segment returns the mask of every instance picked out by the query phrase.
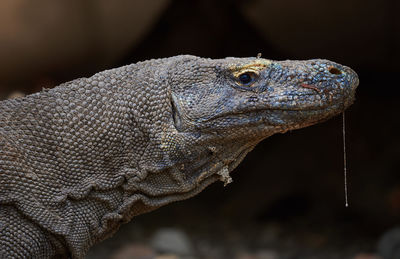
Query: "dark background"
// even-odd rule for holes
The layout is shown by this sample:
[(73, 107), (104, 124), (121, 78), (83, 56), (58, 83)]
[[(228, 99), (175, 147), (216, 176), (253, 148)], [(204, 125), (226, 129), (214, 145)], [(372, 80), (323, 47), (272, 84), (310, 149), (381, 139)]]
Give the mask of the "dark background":
[[(104, 242), (92, 249), (90, 258), (141, 258), (135, 254), (139, 249), (152, 250), (151, 239), (158, 229), (167, 227), (182, 231), (193, 246), (191, 258), (350, 258), (365, 259), (376, 258), (378, 244), (397, 243), (396, 238), (380, 240), (385, 232), (395, 228), (400, 222), (399, 98), (400, 22), (400, 3), (395, 0), (339, 0), (333, 1), (305, 0), (263, 1), (259, 0), (241, 1), (184, 0), (50, 1), (7, 0), (0, 2), (0, 98), (5, 98), (36, 92), (79, 77), (89, 76), (95, 72), (147, 59), (189, 54), (212, 58), (254, 56), (260, 53), (267, 59), (298, 59), (325, 58), (350, 66), (359, 74), (360, 84), (354, 105), (346, 112), (349, 208), (344, 207), (343, 150), (340, 117), (308, 128), (270, 137), (255, 148), (232, 174), (234, 182), (224, 188), (222, 183), (215, 183), (195, 198), (167, 206), (149, 214), (139, 216), (123, 227), (111, 240)], [(120, 253), (132, 253), (127, 257), (118, 257)], [(381, 248), (381, 253), (389, 253), (387, 248)]]

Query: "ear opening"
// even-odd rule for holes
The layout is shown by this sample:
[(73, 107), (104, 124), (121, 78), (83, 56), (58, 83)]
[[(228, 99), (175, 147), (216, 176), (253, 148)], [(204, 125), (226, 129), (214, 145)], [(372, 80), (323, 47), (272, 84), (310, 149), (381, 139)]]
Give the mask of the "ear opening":
[(178, 101), (175, 95), (172, 92), (171, 97), (171, 111), (172, 117), (174, 124), (175, 127), (178, 132), (182, 131), (182, 123), (180, 115), (180, 110), (178, 105)]

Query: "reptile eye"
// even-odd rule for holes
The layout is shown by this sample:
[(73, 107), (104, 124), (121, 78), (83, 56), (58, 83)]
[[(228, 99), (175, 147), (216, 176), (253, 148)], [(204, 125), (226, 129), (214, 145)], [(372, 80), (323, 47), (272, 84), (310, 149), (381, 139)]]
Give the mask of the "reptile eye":
[(240, 84), (247, 86), (251, 85), (255, 80), (257, 76), (255, 73), (251, 72), (247, 72), (243, 73), (238, 76), (238, 81), (239, 79)]

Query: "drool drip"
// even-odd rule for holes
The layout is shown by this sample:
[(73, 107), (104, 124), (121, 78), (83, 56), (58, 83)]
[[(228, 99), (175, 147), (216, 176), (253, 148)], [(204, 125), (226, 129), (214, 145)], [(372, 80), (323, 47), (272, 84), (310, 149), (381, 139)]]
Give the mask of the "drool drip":
[(345, 207), (348, 207), (349, 205), (348, 201), (348, 197), (347, 178), (347, 166), (346, 151), (346, 147), (345, 128), (345, 113), (343, 110), (342, 117), (342, 127), (343, 145), (343, 156), (344, 174), (344, 187), (345, 203)]

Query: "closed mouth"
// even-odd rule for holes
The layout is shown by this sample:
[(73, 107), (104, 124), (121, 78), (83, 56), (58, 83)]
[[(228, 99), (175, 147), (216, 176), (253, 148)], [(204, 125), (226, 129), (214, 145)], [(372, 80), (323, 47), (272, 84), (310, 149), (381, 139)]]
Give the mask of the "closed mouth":
[(336, 109), (339, 113), (346, 108), (340, 109), (340, 106), (324, 105), (326, 106), (322, 106), (296, 107), (291, 108), (283, 107), (278, 107), (262, 109), (261, 108), (255, 109), (249, 111), (237, 112), (232, 112), (222, 113), (212, 117), (208, 118), (200, 119), (194, 121), (197, 123), (205, 123), (214, 121), (219, 119), (231, 117), (240, 117), (260, 118), (265, 117), (270, 114), (276, 112), (282, 113), (303, 112), (315, 113), (318, 112), (324, 112), (330, 108), (332, 111)]

